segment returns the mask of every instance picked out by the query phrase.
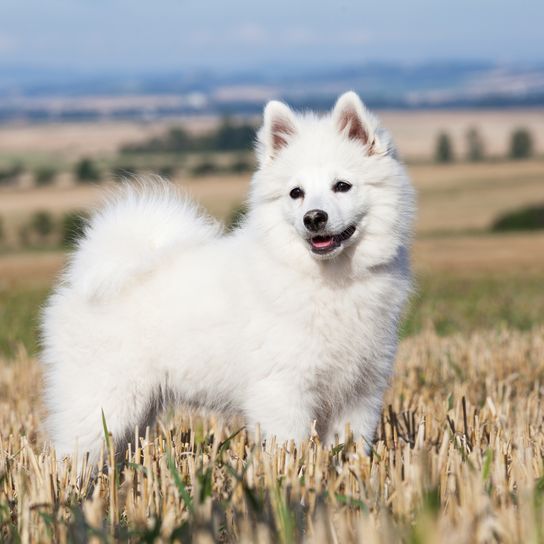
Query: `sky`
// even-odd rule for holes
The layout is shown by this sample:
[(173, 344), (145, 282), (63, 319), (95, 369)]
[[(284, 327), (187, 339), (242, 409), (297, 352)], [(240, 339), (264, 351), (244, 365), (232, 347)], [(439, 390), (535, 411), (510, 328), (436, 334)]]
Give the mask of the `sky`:
[(343, 0), (212, 0), (0, 0), (0, 66), (67, 69), (87, 73), (118, 71), (141, 72), (204, 68), (229, 71), (249, 69), (265, 65), (272, 66), (312, 67), (357, 64), (376, 61), (408, 63), (448, 60), (494, 61), (514, 64), (544, 61), (544, 2), (540, 0)]

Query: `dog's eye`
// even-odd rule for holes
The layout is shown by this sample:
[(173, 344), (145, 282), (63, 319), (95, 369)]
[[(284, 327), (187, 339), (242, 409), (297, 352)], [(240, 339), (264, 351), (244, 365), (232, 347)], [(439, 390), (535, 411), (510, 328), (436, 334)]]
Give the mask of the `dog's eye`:
[(304, 192), (301, 188), (297, 187), (296, 187), (292, 189), (289, 194), (292, 199), (298, 199), (304, 197)]
[(352, 185), (347, 182), (343, 181), (338, 181), (334, 184), (333, 188), (333, 192), (346, 192), (350, 190), (352, 186)]

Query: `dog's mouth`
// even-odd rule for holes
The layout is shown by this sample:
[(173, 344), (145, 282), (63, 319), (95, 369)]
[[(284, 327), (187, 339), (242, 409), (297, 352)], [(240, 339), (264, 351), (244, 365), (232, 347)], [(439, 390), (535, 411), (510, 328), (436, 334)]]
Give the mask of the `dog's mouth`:
[(342, 245), (342, 243), (352, 237), (356, 230), (356, 226), (352, 225), (339, 234), (329, 235), (320, 235), (311, 237), (309, 241), (312, 252), (321, 255), (325, 255), (332, 252), (337, 248)]

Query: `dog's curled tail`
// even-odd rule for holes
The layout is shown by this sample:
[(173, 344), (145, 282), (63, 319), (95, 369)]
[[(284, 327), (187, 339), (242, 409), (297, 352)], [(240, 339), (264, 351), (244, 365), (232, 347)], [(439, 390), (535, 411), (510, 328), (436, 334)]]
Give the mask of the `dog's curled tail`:
[(155, 269), (159, 264), (177, 251), (207, 241), (220, 235), (222, 229), (219, 223), (200, 212), (196, 204), (163, 179), (124, 182), (124, 186), (109, 199), (103, 209), (94, 214), (85, 228), (84, 234), (70, 260), (63, 279), (81, 295), (89, 299), (102, 299), (119, 293), (126, 284)]

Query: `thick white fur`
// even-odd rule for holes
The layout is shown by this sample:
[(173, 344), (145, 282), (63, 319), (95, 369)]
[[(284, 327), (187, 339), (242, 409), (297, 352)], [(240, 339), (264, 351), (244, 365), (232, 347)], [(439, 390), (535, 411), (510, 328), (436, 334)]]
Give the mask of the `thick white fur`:
[[(91, 221), (43, 315), (43, 338), (49, 430), (59, 456), (85, 450), (96, 460), (102, 437), (102, 411), (115, 438), (121, 443), (138, 427), (142, 430), (168, 400), (244, 416), (250, 428), (259, 423), (266, 436), (276, 435), (280, 441), (306, 438), (315, 419), (322, 439), (329, 442), (343, 433), (347, 421), (356, 434), (371, 442), (395, 359), (398, 319), (410, 288), (409, 247), (414, 205), (413, 190), (388, 136), (354, 93), (342, 95), (332, 113), (323, 117), (295, 114), (285, 105), (273, 101), (267, 106), (258, 144), (259, 168), (252, 181), (248, 217), (240, 229), (228, 234), (166, 183), (150, 183), (126, 188)], [(303, 213), (316, 207), (329, 213), (328, 229), (336, 233), (356, 224), (356, 234), (326, 260), (311, 253)], [(342, 123), (348, 113), (363, 124), (365, 137), (352, 137)], [(352, 190), (337, 194), (330, 189), (337, 178), (350, 182)], [(304, 198), (294, 200), (288, 195), (295, 185), (304, 189)]]

